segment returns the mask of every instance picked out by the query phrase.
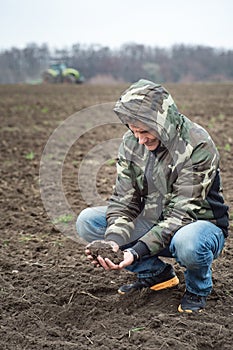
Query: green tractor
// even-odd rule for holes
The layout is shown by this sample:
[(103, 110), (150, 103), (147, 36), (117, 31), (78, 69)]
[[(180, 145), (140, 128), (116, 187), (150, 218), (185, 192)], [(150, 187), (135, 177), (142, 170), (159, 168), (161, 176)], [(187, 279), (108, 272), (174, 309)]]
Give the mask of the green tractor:
[(66, 83), (75, 84), (75, 83), (79, 84), (84, 82), (84, 78), (81, 75), (79, 71), (73, 68), (71, 68), (67, 67), (64, 63), (55, 63), (50, 65), (50, 66), (47, 70), (43, 72), (42, 77), (44, 82), (47, 83), (54, 83), (52, 84), (61, 83)]

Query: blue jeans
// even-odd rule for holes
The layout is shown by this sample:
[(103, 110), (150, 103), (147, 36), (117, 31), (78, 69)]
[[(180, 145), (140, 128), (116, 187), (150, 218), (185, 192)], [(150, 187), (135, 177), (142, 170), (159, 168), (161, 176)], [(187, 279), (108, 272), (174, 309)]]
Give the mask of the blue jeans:
[[(171, 240), (169, 247), (163, 250), (156, 255), (150, 256), (145, 256), (140, 260), (126, 268), (132, 272), (137, 273), (138, 278), (149, 277), (162, 273), (166, 265), (158, 256), (174, 257), (180, 265), (185, 268), (184, 276), (187, 290), (197, 295), (206, 296), (212, 291), (212, 272), (211, 267), (213, 260), (219, 256), (224, 246), (225, 240), (222, 230), (209, 221), (199, 220), (183, 227), (177, 231)], [(96, 207), (83, 210), (78, 217), (76, 224), (78, 235), (88, 242), (104, 239), (107, 224), (106, 217), (106, 211), (107, 207)], [(137, 240), (152, 228), (144, 221), (141, 219), (135, 222), (135, 228), (132, 236), (132, 240), (127, 245), (119, 247), (123, 250), (135, 244)]]

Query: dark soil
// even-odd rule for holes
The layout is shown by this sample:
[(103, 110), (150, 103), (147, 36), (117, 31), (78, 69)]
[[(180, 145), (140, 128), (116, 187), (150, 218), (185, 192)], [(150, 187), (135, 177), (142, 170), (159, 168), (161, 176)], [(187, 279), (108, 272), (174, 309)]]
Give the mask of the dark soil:
[[(177, 308), (185, 288), (182, 269), (171, 259), (180, 281), (180, 285), (170, 290), (156, 292), (144, 290), (126, 298), (117, 294), (117, 287), (135, 279), (133, 275), (126, 271), (116, 271), (106, 272), (100, 268), (94, 269), (86, 259), (84, 252), (85, 242), (69, 238), (57, 227), (64, 227), (73, 234), (75, 225), (75, 217), (62, 216), (58, 200), (55, 207), (60, 216), (53, 222), (41, 200), (39, 170), (42, 153), (51, 134), (59, 124), (74, 113), (92, 105), (116, 100), (126, 86), (84, 86), (0, 86), (1, 99), (0, 104), (0, 150), (1, 169), (0, 186), (1, 216), (0, 228), (0, 350), (7, 350), (83, 350), (88, 349), (111, 350), (138, 349), (151, 350), (180, 349), (217, 350), (232, 349), (233, 337), (233, 269), (232, 210), (230, 233), (224, 253), (213, 265), (213, 293), (209, 296), (206, 309), (200, 314), (178, 314)], [(208, 129), (218, 147), (221, 157), (221, 168), (225, 200), (232, 208), (233, 200), (232, 174), (233, 170), (232, 154), (233, 144), (233, 84), (211, 85), (197, 85), (172, 85), (168, 86), (176, 101), (181, 112)], [(87, 203), (81, 194), (77, 179), (78, 170), (88, 152), (103, 141), (112, 138), (121, 137), (125, 129), (117, 124), (90, 130), (77, 141), (66, 155), (62, 174), (63, 188), (68, 202), (76, 216), (86, 207), (93, 203)], [(98, 171), (96, 182), (99, 195), (105, 200), (110, 196), (115, 177), (115, 168), (113, 162), (106, 161)], [(87, 173), (87, 180), (92, 176)]]
[(120, 251), (115, 252), (109, 244), (104, 242), (96, 241), (94, 242), (93, 242), (89, 248), (90, 252), (90, 256), (91, 254), (93, 258), (96, 259), (100, 256), (104, 259), (107, 258), (111, 260), (114, 264), (119, 264), (123, 259), (123, 253)]

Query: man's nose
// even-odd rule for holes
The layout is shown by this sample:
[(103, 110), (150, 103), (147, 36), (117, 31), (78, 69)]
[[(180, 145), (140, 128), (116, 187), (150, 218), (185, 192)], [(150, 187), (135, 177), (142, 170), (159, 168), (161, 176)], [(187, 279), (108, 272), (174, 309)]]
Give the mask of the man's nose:
[(138, 139), (139, 137), (139, 144), (144, 144), (146, 142), (147, 138), (143, 135), (140, 135), (140, 133)]

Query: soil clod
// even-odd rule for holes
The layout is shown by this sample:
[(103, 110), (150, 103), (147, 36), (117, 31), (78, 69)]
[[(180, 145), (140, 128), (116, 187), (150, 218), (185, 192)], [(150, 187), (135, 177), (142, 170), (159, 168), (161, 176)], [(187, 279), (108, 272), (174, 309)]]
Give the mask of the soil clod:
[(119, 250), (120, 251), (115, 252), (109, 244), (104, 242), (97, 242), (99, 241), (92, 243), (90, 247), (91, 255), (95, 258), (93, 259), (97, 259), (98, 256), (100, 256), (103, 258), (109, 258), (113, 263), (118, 264), (123, 260), (123, 252)]

